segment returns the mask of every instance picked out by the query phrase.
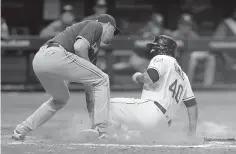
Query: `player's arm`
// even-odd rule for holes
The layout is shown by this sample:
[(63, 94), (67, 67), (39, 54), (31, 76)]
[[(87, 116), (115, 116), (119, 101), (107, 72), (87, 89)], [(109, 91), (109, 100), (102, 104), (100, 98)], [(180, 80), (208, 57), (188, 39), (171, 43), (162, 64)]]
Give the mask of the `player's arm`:
[(164, 71), (163, 67), (164, 63), (163, 64), (163, 59), (159, 57), (154, 57), (151, 61), (147, 69), (144, 73), (136, 72), (132, 77), (133, 81), (136, 83), (155, 83), (159, 81), (160, 77), (164, 75)]
[(86, 101), (87, 108), (91, 122), (93, 128), (94, 122), (94, 100), (95, 102), (94, 97), (94, 89), (92, 85), (88, 84), (84, 84), (85, 89)]
[(148, 70), (143, 73), (137, 72), (134, 74), (132, 78), (135, 83), (144, 83), (142, 84), (147, 83), (154, 83), (158, 81), (159, 79), (159, 75), (158, 71), (154, 70), (156, 69), (149, 68)]
[(85, 39), (83, 38), (79, 38), (79, 40), (78, 38), (74, 44), (74, 46), (75, 54), (84, 59), (90, 61), (88, 54), (88, 53), (90, 46), (89, 42)]
[(189, 135), (191, 135), (191, 136), (196, 134), (197, 123), (198, 117), (198, 108), (197, 103), (195, 98), (192, 98), (192, 99), (185, 101), (184, 100), (185, 107), (186, 105), (189, 121)]
[(192, 90), (191, 85), (187, 76), (186, 76), (185, 80), (187, 88), (183, 98), (183, 102), (185, 105), (187, 109), (189, 121), (189, 135), (195, 135), (197, 126), (198, 114), (198, 109), (197, 102), (194, 95)]
[(102, 26), (98, 23), (95, 21), (91, 21), (84, 27), (77, 37), (75, 42), (74, 45), (75, 54), (89, 61), (90, 61), (89, 56), (89, 52), (88, 54), (91, 45), (93, 45), (96, 41), (97, 40), (101, 37), (102, 33)]

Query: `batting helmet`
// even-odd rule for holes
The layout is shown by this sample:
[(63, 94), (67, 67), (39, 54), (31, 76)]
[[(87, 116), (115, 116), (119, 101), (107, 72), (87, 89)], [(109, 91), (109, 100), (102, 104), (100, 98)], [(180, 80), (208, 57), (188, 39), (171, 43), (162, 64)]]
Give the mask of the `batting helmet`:
[(174, 57), (175, 57), (175, 53), (177, 50), (177, 44), (175, 40), (174, 41), (171, 37), (164, 35), (160, 35), (156, 37), (155, 37), (154, 41), (152, 43), (148, 43), (147, 46), (149, 48), (149, 52), (152, 58), (153, 57), (157, 55), (168, 55)]

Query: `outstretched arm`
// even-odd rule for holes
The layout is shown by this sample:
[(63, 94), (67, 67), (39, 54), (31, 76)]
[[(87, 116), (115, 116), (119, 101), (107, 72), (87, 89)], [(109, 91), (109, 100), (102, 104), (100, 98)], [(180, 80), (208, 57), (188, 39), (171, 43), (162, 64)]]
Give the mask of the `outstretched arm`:
[(132, 76), (132, 80), (136, 83), (144, 83), (142, 84), (147, 83), (154, 83), (158, 81), (159, 79), (159, 74), (157, 70), (150, 68), (149, 67), (147, 71), (143, 73), (137, 72)]
[(87, 108), (91, 122), (93, 128), (94, 125), (94, 89), (92, 85), (88, 84), (84, 84), (85, 88), (86, 102)]
[(150, 83), (150, 84), (158, 82), (162, 75), (163, 76), (165, 73), (165, 69), (164, 71), (165, 64), (163, 58), (161, 57), (155, 56), (157, 57), (155, 57), (151, 60), (147, 69), (144, 73), (137, 72), (132, 76), (132, 80), (136, 83)]
[(197, 123), (198, 117), (198, 110), (197, 103), (195, 98), (188, 100), (184, 102), (185, 105), (187, 109), (189, 120), (189, 135), (192, 136), (196, 134)]

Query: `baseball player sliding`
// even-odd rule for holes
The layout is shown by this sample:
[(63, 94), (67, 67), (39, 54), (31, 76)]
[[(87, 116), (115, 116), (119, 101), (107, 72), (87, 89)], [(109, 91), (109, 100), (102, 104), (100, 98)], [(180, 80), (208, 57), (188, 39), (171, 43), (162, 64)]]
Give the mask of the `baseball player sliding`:
[(158, 125), (161, 120), (166, 119), (166, 121), (170, 126), (171, 122), (171, 119), (180, 106), (182, 102), (186, 105), (188, 113), (189, 119), (189, 134), (195, 134), (196, 130), (197, 123), (198, 113), (197, 103), (187, 76), (182, 70), (175, 58), (175, 54), (177, 49), (177, 43), (173, 39), (165, 35), (161, 35), (156, 37), (152, 43), (147, 44), (147, 46), (150, 50), (149, 51), (152, 58), (149, 65), (147, 69), (143, 74), (139, 72), (135, 73), (132, 77), (133, 81), (138, 84), (143, 84), (143, 89), (142, 94), (140, 99), (126, 98), (111, 98), (111, 115), (113, 120), (113, 124), (119, 125), (123, 124), (130, 128), (137, 126), (136, 128), (147, 129), (152, 129)]
[[(18, 140), (23, 140), (27, 133), (34, 130), (46, 122), (60, 109), (65, 106), (68, 101), (70, 96), (68, 88), (65, 81), (75, 82), (84, 84), (86, 88), (86, 97), (91, 99), (87, 101), (95, 101), (92, 105), (88, 103), (89, 112), (94, 124), (94, 128), (98, 129), (101, 136), (106, 129), (109, 121), (109, 108), (110, 100), (109, 77), (97, 67), (95, 66), (101, 41), (106, 44), (110, 43), (115, 34), (119, 33), (119, 29), (117, 28), (115, 19), (111, 15), (103, 14), (96, 18), (96, 20), (89, 20), (77, 23), (66, 28), (65, 30), (46, 42), (40, 49), (35, 56), (33, 62), (33, 68), (37, 77), (46, 91), (51, 97), (51, 98), (44, 103), (31, 115), (24, 121), (16, 127), (12, 135), (12, 138)], [(94, 114), (93, 111), (93, 104), (94, 106)]]
[[(117, 129), (121, 128), (121, 125), (124, 125), (128, 127), (128, 129), (152, 130), (156, 128), (161, 121), (166, 120), (166, 124), (171, 125), (171, 119), (180, 106), (181, 103), (183, 102), (187, 108), (189, 119), (189, 135), (193, 135), (196, 133), (196, 129), (198, 116), (198, 112), (197, 103), (190, 84), (189, 80), (187, 76), (182, 70), (175, 58), (175, 54), (177, 50), (177, 43), (173, 39), (165, 35), (161, 35), (156, 37), (152, 43), (147, 44), (147, 46), (150, 50), (148, 51), (152, 58), (149, 65), (147, 69), (143, 74), (139, 72), (135, 73), (132, 77), (133, 81), (138, 84), (143, 84), (143, 89), (142, 94), (140, 99), (128, 98), (111, 98), (111, 103), (110, 105), (111, 109), (111, 113), (112, 127)], [(94, 134), (100, 135), (92, 130), (91, 131), (87, 130), (88, 136), (92, 136)]]

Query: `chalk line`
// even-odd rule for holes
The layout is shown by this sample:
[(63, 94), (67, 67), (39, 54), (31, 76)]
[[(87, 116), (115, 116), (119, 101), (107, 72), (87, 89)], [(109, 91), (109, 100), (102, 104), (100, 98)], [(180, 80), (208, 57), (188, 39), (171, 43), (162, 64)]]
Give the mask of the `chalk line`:
[[(156, 145), (146, 144), (108, 144), (90, 143), (72, 143), (64, 144), (66, 143), (48, 144), (44, 144), (47, 146), (54, 146), (58, 145), (67, 146), (82, 146), (90, 148), (93, 147), (98, 147), (117, 148), (225, 148), (236, 149), (236, 144), (230, 144), (230, 142), (209, 142), (211, 143), (196, 144), (192, 145), (190, 144), (186, 145), (170, 144), (160, 144)], [(3, 135), (2, 138), (2, 142), (3, 144), (14, 145), (22, 145), (20, 144), (27, 145), (32, 145), (43, 144), (41, 143), (40, 143), (34, 139), (29, 139), (25, 141), (6, 141), (3, 140), (7, 138), (11, 140), (11, 136), (9, 135)]]
[[(88, 143), (74, 143), (66, 144), (62, 143), (64, 144), (45, 144), (45, 146), (54, 146), (58, 145), (63, 146), (82, 146), (90, 148), (98, 147), (115, 148), (225, 148), (236, 149), (236, 145), (225, 144), (221, 143), (213, 143), (194, 145), (184, 145), (164, 144), (153, 145), (143, 144), (106, 144)], [(34, 142), (32, 139), (31, 141), (27, 141), (23, 142), (19, 141), (10, 142), (7, 144), (12, 145), (21, 145), (19, 144), (28, 145), (36, 145), (40, 143)]]
[(69, 144), (72, 146), (77, 146), (94, 147), (103, 147), (120, 148), (211, 148), (209, 147), (216, 148), (236, 148), (236, 145), (229, 145), (214, 143), (205, 144), (195, 145), (168, 145), (170, 144), (162, 145), (163, 144), (157, 145), (153, 145), (137, 144), (101, 144), (85, 143), (75, 143), (73, 144)]

